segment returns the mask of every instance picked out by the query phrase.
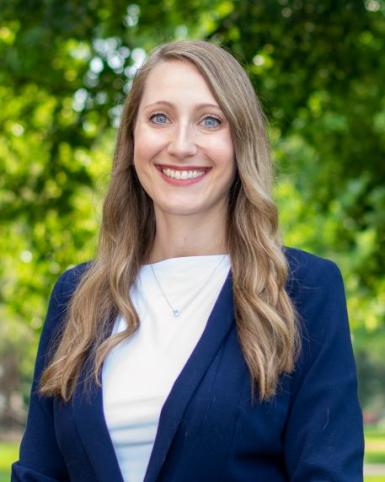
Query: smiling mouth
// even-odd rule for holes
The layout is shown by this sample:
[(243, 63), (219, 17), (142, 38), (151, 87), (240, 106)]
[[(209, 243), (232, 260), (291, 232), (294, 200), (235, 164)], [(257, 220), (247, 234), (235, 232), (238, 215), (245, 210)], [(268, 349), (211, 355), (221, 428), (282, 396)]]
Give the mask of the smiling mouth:
[(183, 180), (196, 179), (202, 177), (207, 173), (210, 168), (201, 168), (193, 166), (194, 167), (183, 168), (178, 166), (178, 168), (161, 165), (155, 165), (163, 174), (169, 178), (177, 180)]

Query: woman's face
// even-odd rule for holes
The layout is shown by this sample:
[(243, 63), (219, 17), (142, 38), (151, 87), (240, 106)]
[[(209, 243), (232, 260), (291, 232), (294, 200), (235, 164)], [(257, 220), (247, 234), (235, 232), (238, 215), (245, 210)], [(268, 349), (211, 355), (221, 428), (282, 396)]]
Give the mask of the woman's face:
[(228, 194), (235, 175), (234, 149), (229, 125), (204, 79), (196, 68), (191, 63), (175, 60), (160, 63), (152, 70), (147, 78), (137, 117), (134, 132), (134, 165), (141, 184), (154, 203), (155, 213), (161, 211), (165, 214), (176, 215), (197, 215), (215, 214), (226, 215)]

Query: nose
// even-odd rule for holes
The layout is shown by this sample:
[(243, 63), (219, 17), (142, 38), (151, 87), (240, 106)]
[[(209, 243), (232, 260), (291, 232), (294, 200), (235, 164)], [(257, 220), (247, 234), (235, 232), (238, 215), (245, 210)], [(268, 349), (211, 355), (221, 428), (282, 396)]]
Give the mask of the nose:
[(178, 125), (173, 131), (170, 138), (167, 148), (167, 153), (171, 156), (175, 157), (179, 159), (183, 159), (188, 157), (193, 156), (197, 153), (198, 148), (196, 142), (192, 126), (188, 125)]

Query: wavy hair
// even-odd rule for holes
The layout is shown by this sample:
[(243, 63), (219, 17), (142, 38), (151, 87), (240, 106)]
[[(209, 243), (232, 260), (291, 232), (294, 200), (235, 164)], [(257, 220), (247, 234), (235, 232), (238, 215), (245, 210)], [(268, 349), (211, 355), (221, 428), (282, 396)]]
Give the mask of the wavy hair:
[[(227, 241), (231, 261), (236, 325), (242, 352), (250, 373), (253, 393), (257, 389), (260, 400), (265, 400), (276, 393), (280, 375), (292, 372), (300, 346), (299, 326), (294, 307), (285, 289), (288, 267), (279, 236), (277, 209), (271, 198), (272, 166), (263, 112), (247, 74), (233, 56), (223, 49), (205, 41), (185, 41), (167, 43), (155, 49), (135, 75), (130, 92), (126, 100), (117, 139), (110, 184), (104, 203), (97, 256), (82, 278), (73, 295), (67, 308), (65, 325), (50, 360), (41, 377), (39, 389), (42, 395), (60, 397), (67, 402), (72, 396), (81, 371), (86, 362), (90, 369), (88, 379), (100, 384), (101, 365), (111, 349), (138, 329), (139, 319), (132, 302), (127, 295), (142, 264), (148, 259), (155, 237), (155, 217), (152, 201), (141, 187), (133, 166), (134, 127), (140, 102), (149, 72), (159, 63), (174, 60), (193, 63), (206, 81), (230, 125), (235, 152), (237, 171), (229, 196), (227, 227)], [(127, 320), (127, 328), (119, 334), (111, 335), (112, 324), (119, 312)]]

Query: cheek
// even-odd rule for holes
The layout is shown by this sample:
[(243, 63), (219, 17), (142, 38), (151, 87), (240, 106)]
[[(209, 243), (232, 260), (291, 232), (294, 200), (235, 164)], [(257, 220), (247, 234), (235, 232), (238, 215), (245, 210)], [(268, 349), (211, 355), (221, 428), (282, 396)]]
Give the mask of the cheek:
[(225, 161), (227, 161), (234, 158), (234, 147), (231, 135), (228, 130), (216, 133), (218, 134), (205, 139), (206, 143), (206, 150), (210, 152), (213, 158), (218, 159), (222, 159)]
[(150, 154), (150, 150), (148, 145), (149, 144), (145, 142), (144, 136), (145, 137), (142, 132), (138, 131), (135, 135), (134, 140), (134, 163), (136, 166), (140, 166), (140, 164), (146, 161)]
[(210, 146), (210, 156), (221, 170), (225, 172), (229, 175), (234, 175), (236, 169), (235, 158), (235, 154), (232, 141), (227, 138), (219, 139)]
[(134, 132), (134, 162), (135, 166), (139, 166), (141, 164), (146, 163), (152, 159), (162, 148), (162, 141), (158, 135), (152, 131), (150, 132), (143, 126), (138, 126)]

